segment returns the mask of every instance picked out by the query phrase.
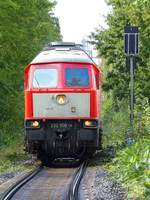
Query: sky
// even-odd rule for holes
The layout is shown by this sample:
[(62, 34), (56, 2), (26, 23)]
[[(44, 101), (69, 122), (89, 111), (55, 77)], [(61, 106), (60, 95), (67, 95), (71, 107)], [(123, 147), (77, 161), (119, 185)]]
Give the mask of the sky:
[(66, 41), (79, 43), (83, 40), (81, 39), (86, 39), (89, 34), (97, 27), (100, 25), (101, 26), (106, 27), (105, 19), (104, 15), (105, 16), (110, 12), (110, 8), (105, 2), (105, 0), (57, 0), (57, 4), (55, 9), (54, 11), (55, 15), (59, 18), (59, 21), (61, 29), (61, 33), (63, 37), (63, 41)]

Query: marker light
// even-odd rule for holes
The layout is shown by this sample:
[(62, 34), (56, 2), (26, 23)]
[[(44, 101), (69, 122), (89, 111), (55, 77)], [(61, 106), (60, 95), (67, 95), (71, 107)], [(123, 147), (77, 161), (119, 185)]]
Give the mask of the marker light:
[(39, 127), (39, 122), (37, 121), (32, 121), (32, 127), (36, 127), (35, 128)]
[(66, 96), (64, 95), (58, 95), (56, 98), (58, 104), (63, 105), (66, 103)]

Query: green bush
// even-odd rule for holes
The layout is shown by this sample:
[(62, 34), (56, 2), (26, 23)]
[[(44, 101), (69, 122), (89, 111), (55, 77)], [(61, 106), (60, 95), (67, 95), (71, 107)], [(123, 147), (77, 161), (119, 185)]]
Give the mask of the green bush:
[[(123, 185), (127, 190), (129, 198), (134, 199), (145, 200), (149, 198), (150, 192), (150, 108), (149, 103), (147, 98), (140, 98), (136, 100), (134, 111), (134, 133), (135, 134), (131, 135), (130, 128), (129, 113), (128, 102), (124, 100), (118, 102), (114, 101), (111, 93), (103, 93), (103, 114), (102, 112), (103, 130), (104, 131), (103, 138), (104, 146), (111, 145), (116, 146), (117, 152), (116, 158), (112, 161), (114, 162), (108, 164), (109, 169), (113, 172), (115, 176)], [(127, 142), (130, 135), (134, 138), (133, 143), (129, 145)], [(125, 144), (121, 147), (125, 146), (121, 150), (117, 147), (123, 144)]]
[(136, 136), (137, 138), (137, 135), (140, 140), (141, 136), (143, 137), (149, 135), (150, 135), (150, 108), (148, 98), (140, 97), (142, 98), (137, 99), (137, 102), (135, 108), (135, 128)]
[(140, 198), (141, 199), (145, 197), (146, 198), (148, 194), (149, 186), (150, 182), (149, 178), (150, 162), (150, 137), (146, 137), (148, 138), (142, 139), (140, 141), (128, 146), (124, 149), (119, 151), (116, 158), (113, 160), (113, 164), (111, 167), (117, 177), (117, 179), (121, 181), (128, 190), (129, 194), (129, 197)]
[(126, 101), (122, 101), (114, 102), (113, 98), (111, 94), (103, 93), (102, 99), (103, 103), (102, 113), (103, 131), (103, 140), (104, 146), (109, 145), (120, 145), (125, 142), (127, 136), (129, 131), (129, 118), (128, 105)]
[(4, 146), (0, 148), (0, 174), (9, 172), (13, 172), (24, 171), (28, 169), (30, 169), (34, 167), (34, 164), (31, 162), (25, 162), (29, 160), (29, 159), (31, 160), (30, 156), (25, 153), (23, 149), (22, 140), (18, 140), (17, 142), (16, 140), (12, 142), (14, 143), (10, 145), (5, 148)]
[(0, 44), (0, 53), (1, 57), (0, 62), (0, 146), (10, 144), (12, 143), (22, 135), (23, 123), (23, 112), (24, 108), (23, 101), (23, 72), (25, 67), (35, 56), (43, 47), (46, 44), (52, 41), (61, 40), (60, 27), (58, 18), (53, 15), (53, 9), (55, 8), (56, 2), (48, 0), (37, 1), (33, 0), (25, 0), (27, 1), (19, 0), (12, 1), (6, 0), (8, 1), (0, 1), (0, 19), (1, 23)]

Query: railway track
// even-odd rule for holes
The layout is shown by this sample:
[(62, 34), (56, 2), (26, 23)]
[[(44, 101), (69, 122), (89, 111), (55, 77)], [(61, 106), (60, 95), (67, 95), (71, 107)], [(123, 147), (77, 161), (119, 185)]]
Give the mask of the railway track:
[(42, 166), (38, 166), (38, 167), (24, 177), (20, 180), (15, 183), (17, 184), (15, 184), (4, 192), (4, 193), (0, 198), (0, 200), (10, 200), (18, 190), (35, 176), (42, 170)]
[(70, 185), (68, 193), (68, 198), (65, 200), (77, 200), (79, 199), (78, 194), (78, 189), (82, 178), (86, 170), (87, 164), (88, 166), (88, 161), (84, 161), (86, 162), (83, 162), (79, 168), (77, 169), (71, 182)]
[(85, 161), (77, 168), (50, 168), (42, 167), (40, 166), (33, 171), (22, 179), (20, 180), (6, 191), (4, 193), (1, 197), (0, 200), (78, 200), (78, 190), (80, 183), (81, 180), (83, 176), (87, 166), (87, 161)]

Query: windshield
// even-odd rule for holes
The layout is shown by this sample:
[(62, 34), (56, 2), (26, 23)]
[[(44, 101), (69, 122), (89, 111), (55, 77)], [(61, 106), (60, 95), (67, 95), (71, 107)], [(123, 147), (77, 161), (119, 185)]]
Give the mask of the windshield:
[(36, 88), (52, 88), (57, 86), (58, 78), (58, 73), (57, 69), (37, 69), (34, 71), (33, 80), (33, 87)]
[(88, 69), (86, 68), (66, 68), (65, 71), (65, 85), (68, 86), (88, 86), (89, 84), (89, 80)]

